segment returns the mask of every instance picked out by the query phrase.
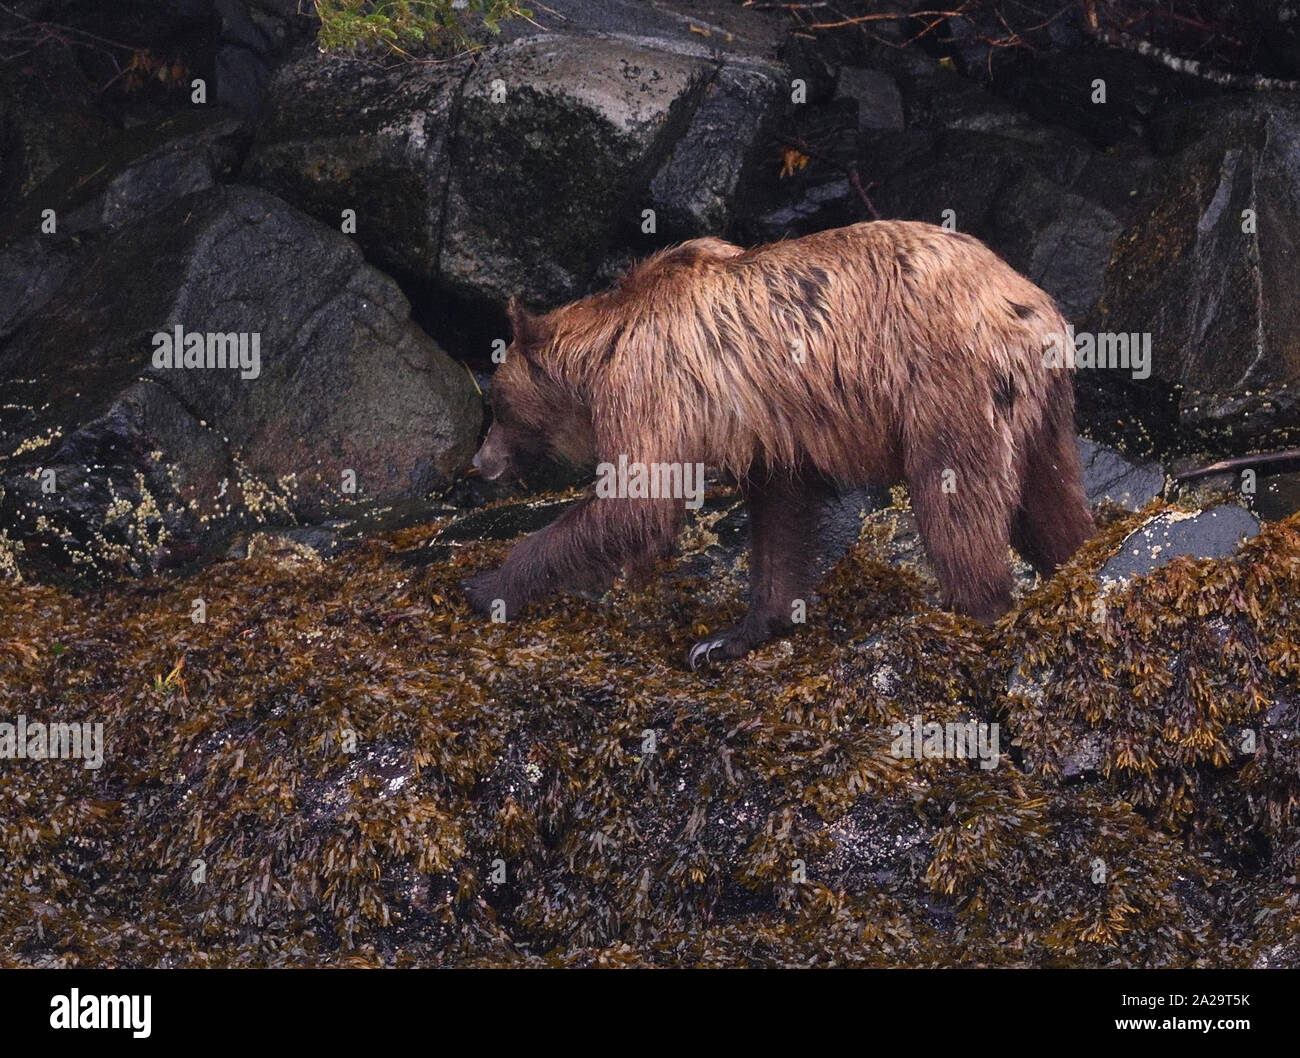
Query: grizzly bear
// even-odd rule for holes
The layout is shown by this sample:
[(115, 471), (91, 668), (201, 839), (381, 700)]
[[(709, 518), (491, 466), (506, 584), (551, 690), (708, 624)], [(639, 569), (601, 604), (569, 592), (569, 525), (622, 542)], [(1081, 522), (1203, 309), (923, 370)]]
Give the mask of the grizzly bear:
[[(705, 463), (736, 479), (750, 516), (750, 608), (739, 625), (695, 644), (689, 664), (737, 658), (800, 620), (811, 587), (810, 550), (820, 496), (834, 487), (905, 482), (945, 606), (988, 623), (1010, 608), (1009, 543), (1045, 575), (1068, 558), (1093, 530), (1075, 445), (1073, 385), (1068, 369), (1051, 367), (1044, 351), (1060, 348), (1067, 326), (1050, 297), (971, 236), (919, 222), (877, 220), (745, 250), (715, 238), (697, 239), (657, 253), (629, 271), (612, 289), (534, 317), (510, 302), (513, 341), (491, 384), (492, 425), (473, 463), (485, 479), (500, 478), (522, 459), (546, 453), (582, 465), (594, 460), (693, 467)], [(507, 616), (556, 589), (603, 590), (622, 568), (642, 576), (671, 549), (686, 508), (681, 496), (588, 494), (549, 526), (520, 542), (499, 569), (474, 576), (462, 586), (475, 610)]]

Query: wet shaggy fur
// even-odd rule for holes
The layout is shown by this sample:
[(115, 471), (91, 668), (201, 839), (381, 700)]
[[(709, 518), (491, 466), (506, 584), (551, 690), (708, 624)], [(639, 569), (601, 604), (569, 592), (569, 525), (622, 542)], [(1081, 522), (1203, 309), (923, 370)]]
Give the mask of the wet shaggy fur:
[[(572, 461), (702, 462), (735, 476), (751, 512), (751, 608), (740, 626), (699, 643), (690, 660), (736, 657), (790, 626), (793, 600), (809, 598), (809, 546), (819, 493), (832, 487), (905, 482), (946, 606), (988, 622), (1010, 608), (1009, 542), (1045, 574), (1069, 557), (1092, 530), (1074, 441), (1072, 380), (1067, 370), (1044, 367), (1043, 349), (1066, 325), (1049, 296), (968, 235), (917, 222), (880, 220), (745, 250), (717, 239), (698, 239), (659, 253), (632, 269), (614, 288), (535, 318), (511, 305), (514, 341), (491, 386), (495, 422), (475, 461), (486, 477), (500, 476), (522, 457), (548, 451)], [(518, 544), (503, 566), (466, 583), (469, 601), (485, 613), (498, 598), (508, 613), (558, 588), (600, 589), (621, 567), (641, 572), (670, 551), (685, 511), (679, 499), (599, 499), (590, 494), (550, 526)]]

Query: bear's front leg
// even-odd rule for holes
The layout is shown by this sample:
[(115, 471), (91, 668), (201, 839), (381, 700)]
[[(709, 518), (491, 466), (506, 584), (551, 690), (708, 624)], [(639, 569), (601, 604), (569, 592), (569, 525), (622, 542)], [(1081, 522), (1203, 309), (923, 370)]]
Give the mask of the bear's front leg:
[(774, 636), (790, 630), (801, 619), (795, 616), (805, 610), (810, 588), (811, 546), (816, 534), (818, 506), (824, 491), (821, 486), (778, 470), (768, 477), (741, 484), (749, 515), (751, 536), (749, 609), (739, 625), (696, 642), (687, 657), (691, 670), (713, 661), (736, 659)]
[(531, 535), (515, 547), (499, 569), (481, 573), (461, 584), (471, 608), (490, 616), (500, 600), (506, 619), (515, 616), (525, 605), (559, 590), (581, 591), (604, 590), (625, 565), (641, 572), (670, 552), (682, 517), (683, 501), (670, 499), (600, 498), (589, 493), (547, 527)]

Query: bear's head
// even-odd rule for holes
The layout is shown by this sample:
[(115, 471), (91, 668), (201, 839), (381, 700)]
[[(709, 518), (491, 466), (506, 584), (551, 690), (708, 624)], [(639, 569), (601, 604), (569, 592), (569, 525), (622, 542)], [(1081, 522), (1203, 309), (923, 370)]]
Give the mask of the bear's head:
[(489, 397), (494, 420), (472, 463), (485, 480), (495, 480), (524, 469), (542, 456), (556, 457), (578, 467), (592, 460), (595, 452), (590, 409), (578, 396), (569, 381), (565, 379), (557, 357), (557, 327), (553, 316), (533, 317), (512, 298), (507, 309), (514, 337), (503, 362), (493, 374)]

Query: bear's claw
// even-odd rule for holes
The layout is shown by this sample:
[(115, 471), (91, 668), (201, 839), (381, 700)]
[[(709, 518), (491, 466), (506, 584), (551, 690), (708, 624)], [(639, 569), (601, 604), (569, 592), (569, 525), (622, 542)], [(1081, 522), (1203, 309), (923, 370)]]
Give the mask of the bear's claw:
[(691, 650), (688, 656), (688, 663), (691, 670), (695, 672), (702, 659), (705, 665), (711, 663), (712, 652), (725, 646), (728, 641), (725, 637), (703, 640), (696, 644)]

